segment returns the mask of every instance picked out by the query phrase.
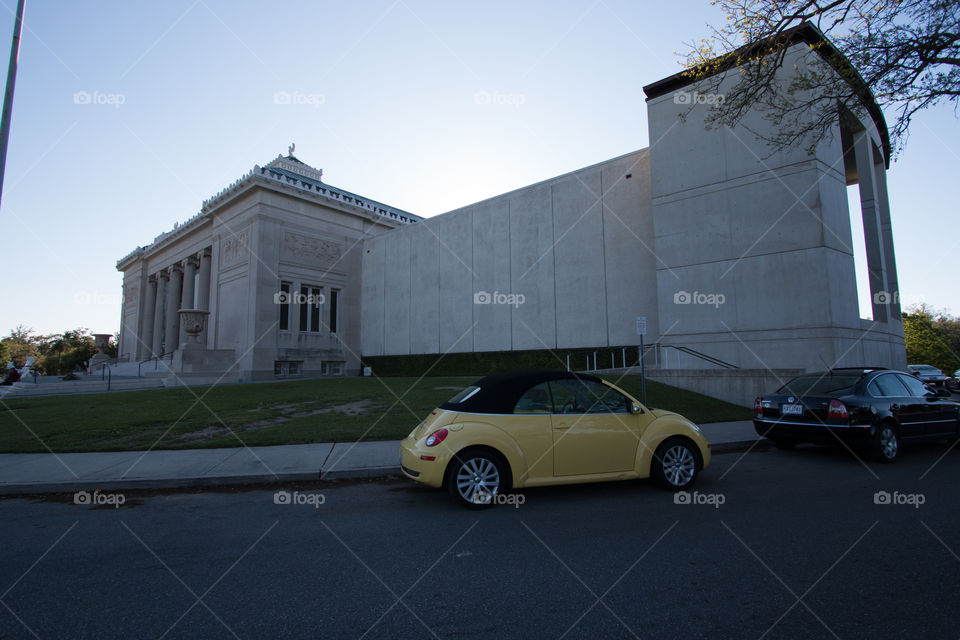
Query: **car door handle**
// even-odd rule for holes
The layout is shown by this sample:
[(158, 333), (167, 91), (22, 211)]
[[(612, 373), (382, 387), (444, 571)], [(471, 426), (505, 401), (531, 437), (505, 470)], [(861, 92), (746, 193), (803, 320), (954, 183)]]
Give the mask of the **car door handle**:
[(569, 429), (571, 427), (568, 425), (560, 425), (562, 426), (558, 426), (554, 427), (554, 430), (560, 431), (564, 431)]

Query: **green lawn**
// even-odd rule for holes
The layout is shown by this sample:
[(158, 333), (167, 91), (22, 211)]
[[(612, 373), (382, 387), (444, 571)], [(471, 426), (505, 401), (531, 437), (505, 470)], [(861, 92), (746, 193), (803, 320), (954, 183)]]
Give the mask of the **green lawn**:
[[(478, 377), (393, 378), (346, 378), (99, 394), (32, 398), (0, 402), (0, 452), (66, 452), (223, 447), (266, 445), (403, 438), (433, 409)], [(652, 406), (676, 411), (697, 422), (708, 422), (751, 419), (751, 410), (648, 380), (648, 402)], [(609, 379), (637, 397), (641, 396), (639, 375)]]

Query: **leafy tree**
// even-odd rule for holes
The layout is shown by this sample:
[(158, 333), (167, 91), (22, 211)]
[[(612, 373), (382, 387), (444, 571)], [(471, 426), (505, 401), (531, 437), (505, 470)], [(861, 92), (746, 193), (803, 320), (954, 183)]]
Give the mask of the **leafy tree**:
[[(737, 73), (739, 79), (711, 109), (707, 125), (718, 126), (740, 124), (746, 113), (758, 108), (770, 122), (779, 123), (773, 135), (758, 135), (779, 149), (801, 143), (812, 147), (828, 136), (846, 110), (866, 119), (859, 94), (869, 87), (881, 108), (896, 115), (889, 133), (898, 152), (905, 142), (912, 119), (920, 111), (942, 102), (957, 104), (960, 99), (960, 4), (955, 0), (713, 0), (726, 14), (726, 24), (713, 30), (713, 36), (693, 46), (688, 54), (688, 74), (714, 91), (727, 73)], [(806, 22), (815, 25), (835, 46), (814, 45), (827, 59), (812, 55), (812, 64), (796, 67), (793, 79), (785, 88), (777, 78), (792, 44), (790, 30)], [(859, 71), (834, 72), (840, 53)]]
[[(32, 335), (32, 329), (23, 325), (19, 325), (2, 341), (7, 345), (9, 352), (9, 356), (6, 360), (12, 360), (17, 367), (23, 367), (27, 359), (32, 355), (35, 359), (41, 355), (38, 337)], [(1, 363), (5, 366), (6, 362)]]
[(949, 336), (941, 329), (942, 323), (954, 326), (960, 324), (957, 319), (941, 315), (935, 319), (933, 313), (922, 304), (911, 312), (902, 314), (908, 363), (913, 364), (930, 364), (950, 374), (960, 367), (960, 352), (952, 349), (949, 342)]
[(6, 370), (6, 366), (10, 359), (10, 349), (5, 340), (0, 341), (0, 375)]
[(115, 332), (107, 346), (104, 351), (109, 357), (114, 358), (118, 358), (119, 332)]

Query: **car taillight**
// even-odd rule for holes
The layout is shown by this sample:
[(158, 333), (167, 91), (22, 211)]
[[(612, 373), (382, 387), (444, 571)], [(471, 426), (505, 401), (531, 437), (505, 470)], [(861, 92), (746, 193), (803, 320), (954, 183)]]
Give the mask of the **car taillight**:
[(759, 419), (763, 419), (763, 411), (762, 400), (759, 396), (755, 400), (755, 417)]
[(845, 405), (838, 400), (835, 399), (830, 401), (828, 412), (828, 419), (845, 419), (849, 418), (849, 414)]
[(426, 446), (431, 447), (436, 445), (442, 442), (446, 438), (448, 434), (448, 430), (444, 427), (429, 435), (425, 442)]

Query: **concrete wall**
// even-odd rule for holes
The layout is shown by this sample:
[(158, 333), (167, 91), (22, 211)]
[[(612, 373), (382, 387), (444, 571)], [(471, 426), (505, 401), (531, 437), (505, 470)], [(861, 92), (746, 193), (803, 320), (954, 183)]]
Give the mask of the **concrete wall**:
[(693, 391), (739, 405), (752, 407), (756, 397), (773, 392), (791, 379), (804, 373), (804, 369), (760, 369), (725, 370), (709, 369), (656, 369), (647, 372), (650, 379), (679, 388)]
[[(859, 317), (844, 164), (839, 122), (831, 139), (821, 143), (811, 155), (803, 144), (771, 154), (771, 149), (751, 132), (770, 133), (775, 125), (757, 113), (749, 114), (742, 127), (705, 129), (710, 103), (696, 105), (675, 95), (695, 91), (690, 87), (648, 100), (650, 139), (658, 141), (650, 150), (660, 323), (664, 343), (688, 346), (745, 368), (786, 366), (819, 369), (829, 366), (864, 365), (905, 366), (902, 326), (894, 313), (890, 322), (870, 323), (866, 334)], [(788, 57), (784, 78), (812, 52), (797, 46)], [(871, 120), (861, 124), (874, 145), (880, 147), (879, 136)], [(733, 74), (718, 91), (729, 89), (737, 74)]]
[(364, 355), (379, 355), (588, 347), (637, 343), (635, 317), (647, 315), (652, 333), (658, 331), (648, 153), (642, 150), (365, 240), (363, 245), (362, 340)]

